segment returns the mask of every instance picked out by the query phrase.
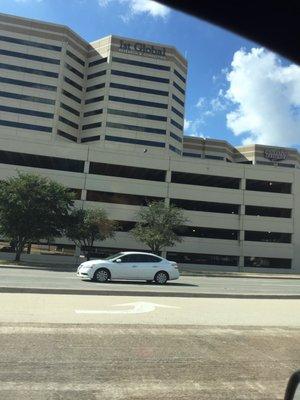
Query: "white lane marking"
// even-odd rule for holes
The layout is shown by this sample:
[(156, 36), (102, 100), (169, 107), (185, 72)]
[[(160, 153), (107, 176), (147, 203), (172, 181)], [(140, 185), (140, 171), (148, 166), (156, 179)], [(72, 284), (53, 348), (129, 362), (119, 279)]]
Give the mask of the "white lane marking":
[(154, 303), (146, 302), (134, 302), (132, 303), (128, 303), (113, 305), (113, 307), (122, 307), (133, 306), (133, 308), (126, 310), (75, 310), (76, 315), (77, 314), (135, 314), (148, 313), (153, 311), (157, 308), (168, 308), (179, 309), (180, 307), (164, 305)]

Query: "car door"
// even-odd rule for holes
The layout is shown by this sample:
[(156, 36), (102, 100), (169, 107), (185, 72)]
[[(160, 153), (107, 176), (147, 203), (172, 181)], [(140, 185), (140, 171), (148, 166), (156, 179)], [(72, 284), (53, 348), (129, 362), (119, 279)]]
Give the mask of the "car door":
[(155, 274), (159, 269), (159, 264), (161, 261), (161, 259), (157, 257), (151, 255), (145, 254), (134, 254), (134, 260), (131, 271), (132, 271), (131, 275), (131, 279), (148, 280), (153, 280)]
[(112, 279), (131, 279), (132, 271), (132, 256), (131, 254), (127, 254), (117, 258), (117, 259), (113, 261), (113, 268), (111, 269), (112, 275)]

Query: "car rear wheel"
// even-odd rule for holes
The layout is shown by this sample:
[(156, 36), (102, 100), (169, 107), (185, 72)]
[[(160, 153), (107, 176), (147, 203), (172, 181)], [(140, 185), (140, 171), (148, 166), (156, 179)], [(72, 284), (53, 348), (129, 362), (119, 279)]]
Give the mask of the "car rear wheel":
[(169, 277), (167, 273), (163, 271), (158, 271), (160, 272), (157, 272), (154, 278), (155, 282), (158, 284), (165, 284), (169, 278)]
[(94, 280), (98, 282), (107, 282), (110, 278), (110, 274), (108, 270), (103, 268), (101, 268), (97, 270), (94, 275)]

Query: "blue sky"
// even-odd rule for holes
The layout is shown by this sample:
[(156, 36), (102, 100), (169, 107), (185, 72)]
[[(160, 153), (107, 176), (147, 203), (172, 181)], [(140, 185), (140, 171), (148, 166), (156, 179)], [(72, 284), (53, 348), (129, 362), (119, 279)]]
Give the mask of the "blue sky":
[(149, 0), (0, 0), (0, 12), (7, 13), (67, 25), (88, 41), (92, 41), (109, 34), (121, 35), (174, 45), (187, 59), (189, 64), (185, 118), (186, 134), (229, 140), (234, 145), (253, 142), (285, 146), (300, 145), (300, 68), (263, 49), (258, 45), (208, 23), (169, 9)]

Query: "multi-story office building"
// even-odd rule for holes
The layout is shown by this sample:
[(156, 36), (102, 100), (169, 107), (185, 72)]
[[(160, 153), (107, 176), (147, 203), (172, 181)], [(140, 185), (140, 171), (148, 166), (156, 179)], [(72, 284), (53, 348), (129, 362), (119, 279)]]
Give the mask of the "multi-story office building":
[[(150, 200), (164, 200), (166, 204), (174, 204), (184, 209), (188, 223), (178, 232), (184, 240), (172, 248), (164, 249), (167, 256), (193, 268), (232, 271), (237, 270), (281, 272), (300, 272), (300, 211), (298, 205), (300, 197), (299, 153), (294, 149), (256, 145), (236, 148), (223, 141), (183, 136), (184, 101), (187, 66), (185, 59), (173, 47), (112, 36), (90, 43), (86, 42), (67, 27), (4, 15), (0, 15), (0, 113), (0, 180), (13, 175), (19, 170), (35, 172), (52, 178), (74, 190), (77, 196), (76, 204), (83, 208), (102, 207), (107, 211), (110, 218), (119, 221), (120, 228), (115, 237), (101, 244), (101, 253), (111, 253), (120, 249), (146, 249), (144, 245), (135, 241), (129, 231), (136, 221), (136, 212)], [(64, 237), (55, 241), (64, 245), (70, 244)]]

